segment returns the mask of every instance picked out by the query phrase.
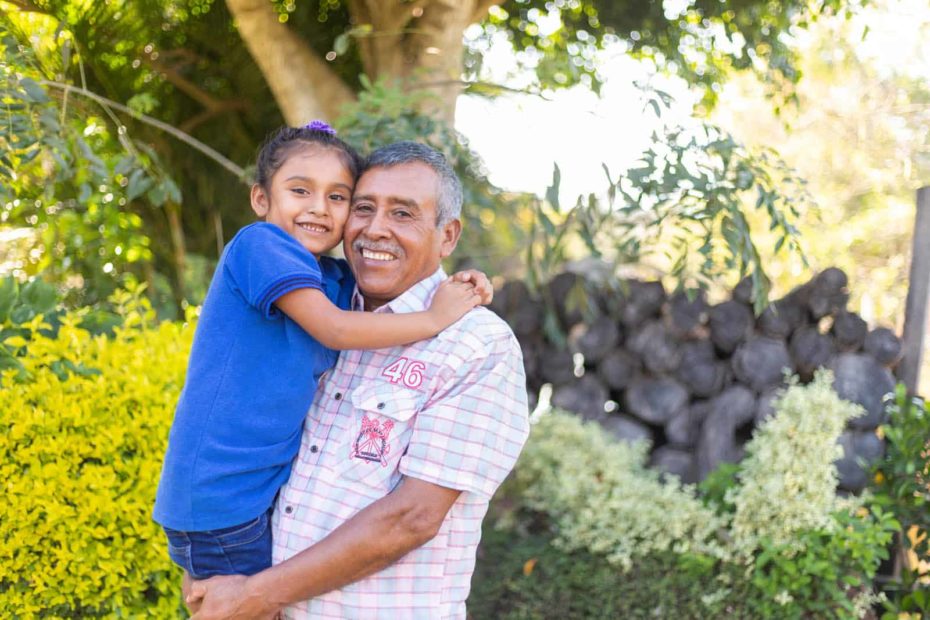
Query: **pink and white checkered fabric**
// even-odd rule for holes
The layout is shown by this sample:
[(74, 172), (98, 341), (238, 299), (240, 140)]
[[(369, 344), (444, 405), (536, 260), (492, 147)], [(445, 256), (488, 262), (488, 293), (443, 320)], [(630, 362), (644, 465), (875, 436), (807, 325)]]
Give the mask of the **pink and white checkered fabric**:
[[(435, 538), (386, 569), (363, 580), (285, 610), (285, 618), (370, 618), (411, 619), (466, 618), (465, 606), (475, 562), (475, 554), (489, 500), (513, 466), (528, 436), (528, 413), (521, 350), (508, 326), (490, 311), (478, 307), (435, 338), (404, 347), (371, 351), (344, 351), (333, 371), (323, 380), (305, 424), (300, 452), (287, 484), (282, 488), (273, 518), (274, 560), (277, 564), (316, 543), (363, 508), (391, 492), (404, 475), (462, 491)], [(444, 275), (440, 269), (377, 312), (410, 312), (424, 310)]]

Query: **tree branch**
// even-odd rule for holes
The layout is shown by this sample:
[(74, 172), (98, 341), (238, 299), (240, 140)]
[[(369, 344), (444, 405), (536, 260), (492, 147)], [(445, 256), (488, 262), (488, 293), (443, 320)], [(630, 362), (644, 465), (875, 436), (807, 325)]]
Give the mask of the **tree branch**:
[(180, 124), (178, 128), (182, 131), (189, 134), (202, 124), (215, 117), (230, 111), (240, 110), (246, 108), (247, 104), (235, 101), (220, 102), (216, 107), (206, 109), (206, 110), (187, 119)]
[(189, 80), (173, 67), (168, 67), (150, 59), (145, 59), (145, 63), (155, 71), (161, 74), (164, 78), (178, 89), (202, 105), (205, 111), (185, 121), (180, 125), (180, 129), (188, 133), (201, 123), (219, 114), (230, 111), (247, 109), (248, 104), (242, 101), (218, 99)]
[(162, 130), (199, 151), (232, 173), (239, 179), (245, 181), (245, 170), (209, 146), (175, 127), (162, 121), (138, 112), (124, 105), (85, 89), (64, 83), (46, 80), (40, 80), (40, 84), (61, 90), (66, 94), (71, 93), (77, 94), (94, 101), (105, 108), (111, 108), (126, 114), (139, 121)]
[(461, 86), (463, 90), (473, 86), (483, 87), (492, 90), (514, 94), (518, 94), (534, 96), (546, 101), (553, 101), (553, 99), (547, 96), (540, 91), (527, 88), (523, 89), (505, 86), (497, 83), (482, 81), (450, 80), (439, 80), (411, 82), (406, 86), (411, 89), (431, 89), (436, 87), (453, 86)]
[(261, 71), (288, 123), (292, 125), (301, 125), (313, 118), (335, 119), (346, 102), (354, 100), (354, 93), (331, 68), (312, 48), (291, 29), (280, 22), (272, 4), (266, 0), (225, 0), (236, 22), (239, 33)]
[(209, 93), (202, 89), (186, 78), (178, 71), (175, 68), (166, 66), (147, 58), (142, 61), (155, 71), (162, 75), (170, 83), (206, 108), (211, 109), (218, 107), (222, 102)]

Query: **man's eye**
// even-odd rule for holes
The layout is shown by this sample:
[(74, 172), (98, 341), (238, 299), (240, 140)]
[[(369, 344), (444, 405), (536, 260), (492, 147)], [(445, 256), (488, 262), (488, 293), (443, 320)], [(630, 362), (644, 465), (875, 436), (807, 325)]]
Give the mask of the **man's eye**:
[(409, 211), (401, 210), (398, 210), (394, 211), (395, 216), (396, 216), (403, 219), (411, 217), (411, 213)]
[(358, 213), (367, 213), (371, 211), (372, 207), (366, 204), (357, 204), (353, 206), (353, 212)]

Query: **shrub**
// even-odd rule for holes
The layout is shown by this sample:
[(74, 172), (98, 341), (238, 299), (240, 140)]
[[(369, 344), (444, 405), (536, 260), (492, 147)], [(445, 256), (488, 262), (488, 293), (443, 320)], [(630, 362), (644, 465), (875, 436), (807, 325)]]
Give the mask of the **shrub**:
[[(657, 618), (693, 619), (698, 618), (725, 618), (733, 620), (754, 618), (743, 603), (751, 586), (735, 565), (717, 566), (694, 557), (665, 553), (658, 553), (635, 559), (630, 572), (619, 570), (602, 555), (582, 549), (567, 552), (555, 543), (552, 534), (544, 531), (528, 533), (486, 526), (468, 603), (469, 616), (477, 619), (516, 620), (547, 619), (596, 619), (653, 620)], [(707, 593), (719, 591), (725, 586), (724, 596), (709, 597)]]
[(863, 507), (853, 511), (841, 510), (833, 514), (825, 528), (799, 531), (790, 543), (777, 544), (766, 538), (760, 540), (758, 553), (749, 563), (754, 595), (748, 603), (754, 617), (771, 618), (862, 618), (883, 598), (875, 593), (871, 583), (882, 560), (888, 557), (887, 548), (897, 524), (892, 515), (875, 506), (872, 510)]
[(788, 547), (798, 544), (797, 533), (808, 530), (830, 530), (835, 526), (831, 515), (846, 505), (836, 495), (837, 475), (834, 461), (842, 456), (842, 448), (836, 443), (848, 420), (862, 413), (861, 407), (840, 399), (832, 388), (832, 373), (821, 369), (810, 384), (805, 386), (792, 382), (774, 404), (776, 415), (769, 418), (759, 427), (746, 447), (746, 457), (740, 465), (739, 484), (728, 491), (726, 501), (735, 507), (732, 525), (732, 533), (737, 549), (747, 554), (758, 548), (760, 539), (767, 538), (775, 545)]
[[(152, 314), (143, 300), (127, 310), (124, 326), (116, 329), (113, 337), (95, 336), (77, 326), (77, 317), (65, 316), (55, 337), (42, 336), (40, 323), (29, 336), (27, 354), (17, 358), (27, 375), (11, 368), (0, 374), (0, 413), (3, 429), (0, 438), (0, 477), (5, 483), (5, 501), (0, 504), (0, 610), (0, 618), (178, 617), (181, 612), (177, 573), (168, 560), (163, 536), (150, 517), (161, 462), (176, 400), (182, 383), (193, 329), (173, 322), (148, 327)], [(52, 365), (66, 356), (80, 367), (96, 369), (100, 374), (66, 372), (68, 368)]]
[(548, 514), (558, 535), (557, 544), (568, 550), (584, 548), (596, 553), (604, 553), (609, 560), (629, 569), (635, 557), (670, 551), (677, 553), (698, 552), (717, 557), (725, 553), (714, 537), (724, 522), (697, 498), (694, 487), (680, 484), (676, 478), (661, 481), (658, 473), (646, 467), (648, 445), (616, 443), (595, 424), (585, 424), (573, 415), (561, 412), (551, 412), (540, 419), (533, 428), (532, 437), (519, 462), (508, 492), (516, 495), (525, 507)]
[(888, 422), (881, 427), (886, 443), (885, 455), (873, 467), (875, 501), (896, 515), (901, 525), (896, 535), (897, 559), (901, 574), (886, 584), (885, 589), (889, 596), (888, 610), (883, 618), (898, 618), (899, 614), (930, 615), (930, 507), (930, 404), (919, 398), (909, 398), (904, 385), (898, 385), (895, 399), (888, 406)]
[[(512, 540), (527, 542), (539, 557), (547, 557), (544, 578), (536, 582), (499, 573), (508, 561), (497, 557), (480, 574), (494, 575), (476, 589), (477, 604), (495, 608), (495, 616), (518, 618), (575, 617), (563, 601), (567, 588), (578, 588), (576, 604), (592, 609), (623, 604), (613, 591), (625, 581), (636, 585), (626, 599), (630, 606), (619, 617), (654, 617), (839, 618), (864, 617), (879, 599), (871, 584), (898, 523), (892, 514), (867, 499), (837, 497), (835, 459), (840, 456), (837, 440), (848, 420), (860, 410), (833, 393), (830, 373), (819, 373), (807, 387), (792, 381), (775, 405), (776, 412), (747, 445), (747, 458), (738, 466), (726, 465), (701, 485), (705, 498), (673, 477), (663, 478), (645, 467), (646, 445), (616, 444), (600, 427), (559, 411), (543, 415), (534, 426), (529, 442), (493, 513), (507, 507), (496, 520)], [(568, 552), (582, 564), (565, 563), (553, 557), (552, 545)], [(481, 601), (481, 596), (503, 597), (503, 603)], [(547, 612), (553, 609), (565, 609), (564, 617)], [(611, 617), (596, 613), (589, 617)]]

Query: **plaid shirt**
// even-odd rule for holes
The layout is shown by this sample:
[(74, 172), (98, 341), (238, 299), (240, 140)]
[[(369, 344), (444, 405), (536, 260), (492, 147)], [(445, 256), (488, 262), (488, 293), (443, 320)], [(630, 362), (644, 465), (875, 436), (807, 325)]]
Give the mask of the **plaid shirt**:
[[(333, 371), (321, 383), (305, 424), (300, 451), (287, 484), (281, 490), (273, 518), (274, 562), (279, 563), (316, 543), (366, 506), (392, 492), (404, 475), (463, 492), (452, 507), (435, 538), (401, 558), (395, 564), (367, 578), (285, 610), (285, 618), (370, 618), (411, 619), (464, 618), (477, 545), (490, 498), (514, 465), (528, 435), (526, 388), (520, 347), (508, 326), (492, 312), (479, 307), (432, 339), (389, 349), (343, 352)], [(411, 312), (425, 310), (444, 274), (441, 269), (375, 312)]]

